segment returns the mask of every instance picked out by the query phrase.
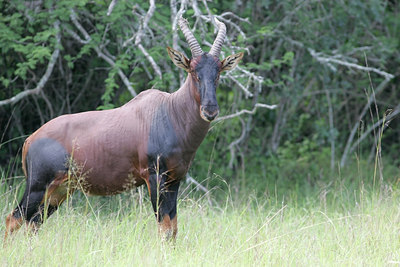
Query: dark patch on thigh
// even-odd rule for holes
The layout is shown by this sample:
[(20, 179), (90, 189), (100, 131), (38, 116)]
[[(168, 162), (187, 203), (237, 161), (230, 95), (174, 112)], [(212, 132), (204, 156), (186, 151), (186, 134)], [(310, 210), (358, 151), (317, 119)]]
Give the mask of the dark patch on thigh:
[[(69, 155), (64, 147), (57, 141), (53, 139), (47, 138), (41, 138), (33, 142), (29, 148), (26, 158), (26, 165), (29, 183), (34, 187), (42, 189), (49, 184), (54, 180), (57, 173), (64, 172), (68, 171), (67, 164)], [(30, 188), (31, 190), (35, 190), (37, 188)]]

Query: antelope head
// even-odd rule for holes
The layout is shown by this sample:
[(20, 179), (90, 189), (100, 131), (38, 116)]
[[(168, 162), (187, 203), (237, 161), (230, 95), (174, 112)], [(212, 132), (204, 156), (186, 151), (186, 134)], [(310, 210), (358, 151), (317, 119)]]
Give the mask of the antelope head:
[(219, 21), (215, 17), (215, 21), (219, 28), (217, 36), (209, 52), (203, 52), (199, 44), (190, 30), (187, 20), (181, 17), (179, 20), (179, 25), (191, 50), (192, 55), (191, 59), (186, 58), (183, 54), (169, 47), (167, 49), (169, 56), (175, 65), (183, 69), (189, 73), (189, 77), (195, 86), (195, 98), (199, 106), (200, 115), (203, 120), (210, 122), (215, 119), (219, 112), (219, 108), (216, 96), (216, 90), (221, 72), (230, 70), (236, 67), (236, 66), (243, 57), (243, 52), (238, 53), (227, 57), (221, 61), (219, 59), (220, 52), (226, 36), (226, 28), (225, 24)]

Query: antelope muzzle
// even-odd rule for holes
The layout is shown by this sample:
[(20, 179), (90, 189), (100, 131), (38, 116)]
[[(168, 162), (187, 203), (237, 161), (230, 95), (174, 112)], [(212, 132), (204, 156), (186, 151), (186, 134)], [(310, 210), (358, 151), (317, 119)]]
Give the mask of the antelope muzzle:
[(202, 118), (206, 121), (210, 122), (214, 120), (217, 117), (219, 113), (219, 109), (218, 105), (209, 105), (205, 106), (201, 106), (200, 110), (200, 114)]

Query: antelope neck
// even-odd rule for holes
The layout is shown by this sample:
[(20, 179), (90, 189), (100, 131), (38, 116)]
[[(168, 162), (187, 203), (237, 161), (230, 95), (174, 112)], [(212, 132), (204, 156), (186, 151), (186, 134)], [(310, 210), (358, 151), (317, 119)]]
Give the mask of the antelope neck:
[(200, 103), (196, 99), (197, 89), (192, 79), (191, 74), (188, 74), (185, 82), (179, 90), (171, 94), (170, 109), (173, 113), (172, 117), (176, 120), (175, 122), (180, 129), (187, 129), (181, 132), (185, 132), (187, 136), (192, 136), (193, 141), (198, 141), (200, 145), (207, 132), (209, 128), (210, 123), (203, 120), (200, 116)]

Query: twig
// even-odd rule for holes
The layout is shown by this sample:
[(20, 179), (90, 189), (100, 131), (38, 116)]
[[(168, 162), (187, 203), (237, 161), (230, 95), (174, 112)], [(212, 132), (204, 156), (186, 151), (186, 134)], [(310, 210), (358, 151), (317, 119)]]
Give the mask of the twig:
[[(187, 1), (186, 0), (182, 0), (181, 2), (179, 11), (178, 12), (176, 7), (177, 3), (176, 0), (171, 0), (171, 13), (172, 33), (172, 45), (173, 49), (178, 50), (179, 48), (178, 42), (179, 40), (177, 25), (178, 25), (178, 19), (182, 16), (185, 11), (187, 3)], [(179, 82), (181, 86), (182, 86), (185, 80), (185, 76), (182, 70), (180, 70), (179, 73)], [(173, 83), (175, 84), (176, 81), (174, 79)]]
[[(378, 127), (383, 126), (383, 129), (386, 129), (389, 125), (390, 121), (400, 114), (400, 104), (396, 106), (393, 111), (390, 112), (390, 114), (383, 118), (379, 120), (374, 124), (369, 127), (368, 128), (355, 142), (351, 147), (349, 150), (349, 153), (352, 153), (357, 147), (366, 137), (370, 135), (370, 132), (377, 128)], [(384, 125), (381, 124), (385, 123), (384, 124)]]
[[(136, 96), (137, 94), (136, 92), (131, 85), (129, 80), (122, 71), (119, 67), (117, 67), (115, 63), (111, 58), (104, 54), (98, 46), (94, 46), (95, 51), (97, 52), (98, 56), (102, 58), (113, 67), (116, 67), (118, 70), (118, 74), (132, 96)], [(85, 40), (84, 40), (78, 36), (80, 35), (75, 34), (71, 34), (71, 36), (79, 42), (83, 44), (87, 44), (88, 43), (92, 40), (90, 36), (78, 21), (77, 18), (75, 11), (71, 9), (71, 13), (70, 16), (71, 20), (75, 26), (81, 33), (85, 38)]]
[(142, 23), (136, 33), (130, 38), (124, 42), (122, 46), (124, 47), (126, 46), (134, 40), (135, 40), (135, 44), (141, 51), (150, 63), (152, 67), (156, 73), (160, 78), (161, 80), (162, 76), (162, 73), (160, 67), (158, 66), (153, 58), (141, 44), (143, 33), (145, 30), (149, 30), (148, 28), (148, 24), (150, 20), (154, 13), (156, 7), (155, 4), (155, 0), (150, 0), (150, 6), (146, 14), (143, 19)]
[(394, 75), (391, 74), (373, 67), (366, 67), (356, 64), (337, 59), (332, 57), (322, 56), (321, 55), (323, 54), (315, 52), (316, 51), (308, 47), (308, 50), (312, 57), (313, 57), (318, 61), (326, 64), (334, 71), (337, 69), (329, 63), (334, 63), (348, 67), (369, 72), (374, 72), (382, 76), (387, 80), (394, 78)]
[(54, 23), (54, 27), (56, 30), (56, 42), (55, 49), (52, 54), (49, 61), (47, 68), (44, 75), (42, 77), (36, 87), (37, 88), (26, 90), (8, 99), (0, 101), (0, 106), (6, 105), (9, 104), (13, 104), (19, 101), (25, 97), (29, 95), (35, 94), (39, 94), (47, 82), (52, 72), (56, 62), (59, 56), (60, 49), (61, 37), (60, 29), (59, 27), (60, 23), (58, 20)]
[(227, 77), (237, 84), (244, 92), (246, 96), (246, 98), (248, 97), (252, 97), (253, 95), (249, 90), (234, 77), (230, 74), (228, 74), (230, 73), (226, 74), (226, 78)]
[(233, 164), (235, 156), (235, 146), (239, 144), (245, 138), (246, 134), (246, 127), (244, 122), (241, 118), (240, 121), (242, 125), (242, 132), (240, 137), (236, 140), (231, 143), (228, 147), (230, 151), (231, 156), (230, 160), (228, 164), (228, 168), (232, 169), (233, 168)]
[(141, 43), (141, 39), (143, 35), (143, 31), (147, 29), (148, 27), (148, 23), (150, 19), (153, 15), (156, 7), (155, 4), (155, 0), (150, 0), (150, 6), (143, 20), (143, 22), (138, 31), (136, 35), (135, 42), (135, 43), (150, 63), (156, 73), (160, 78), (161, 80), (162, 76), (162, 73), (160, 68), (156, 63), (152, 57), (146, 50)]
[[(262, 86), (262, 82), (263, 84), (264, 78), (261, 76), (259, 76), (255, 74), (252, 72), (246, 70), (239, 66), (237, 66), (236, 69), (241, 72), (245, 74), (245, 76), (247, 76), (252, 80), (256, 81), (258, 85), (258, 91), (261, 92)], [(239, 77), (238, 75), (237, 77)], [(248, 83), (249, 85), (249, 82)]]
[(224, 22), (231, 25), (231, 26), (237, 30), (240, 34), (245, 39), (247, 38), (245, 34), (237, 24), (232, 22), (231, 20), (225, 19), (225, 18), (221, 16), (217, 16), (217, 18), (223, 22)]
[(139, 46), (138, 47), (150, 63), (156, 73), (159, 77), (161, 80), (162, 76), (162, 73), (160, 68), (156, 63), (152, 57), (146, 50), (141, 43), (137, 45)]
[[(129, 80), (125, 75), (122, 70), (118, 67), (117, 67), (119, 76), (125, 85), (132, 96), (136, 96), (137, 94), (136, 92), (131, 85)], [(114, 61), (109, 57), (104, 54), (100, 49), (99, 47), (95, 47), (96, 53), (97, 51), (98, 56), (102, 58), (113, 67), (115, 67), (116, 65)]]
[(72, 9), (70, 9), (71, 14), (70, 15), (71, 20), (75, 26), (81, 33), (85, 38), (85, 40), (90, 42), (91, 41), (91, 37), (90, 36), (83, 27), (78, 21), (77, 16), (74, 10)]
[(206, 197), (208, 202), (211, 207), (212, 205), (212, 201), (210, 196), (210, 192), (206, 187), (202, 185), (198, 182), (192, 177), (187, 173), (186, 176), (186, 180), (188, 183), (195, 184), (196, 188), (197, 189), (203, 191), (205, 193), (199, 200), (203, 198), (204, 197)]
[(112, 0), (112, 1), (109, 6), (108, 8), (107, 15), (107, 16), (111, 16), (109, 15), (111, 14), (113, 10), (115, 5), (117, 4), (118, 0)]
[[(182, 16), (185, 11), (186, 6), (187, 2), (188, 1), (184, 0), (181, 3), (181, 5), (179, 11), (175, 14), (171, 14), (172, 17), (173, 15), (172, 23), (173, 41), (173, 46), (171, 46), (175, 49), (178, 49), (178, 41), (179, 39), (177, 26), (178, 24), (178, 19)], [(171, 6), (174, 5), (176, 5), (176, 1), (175, 0), (171, 0)]]
[(141, 38), (143, 34), (143, 30), (147, 29), (148, 27), (148, 23), (150, 19), (153, 15), (156, 7), (155, 4), (155, 0), (150, 0), (150, 6), (143, 20), (143, 22), (136, 36), (135, 43), (136, 45), (140, 43), (141, 42)]
[[(192, 32), (193, 30), (194, 32), (196, 28), (200, 30), (201, 33), (200, 34), (201, 39), (198, 41), (201, 41), (201, 43), (208, 46), (208, 44), (206, 44), (205, 39), (206, 34), (207, 36), (206, 28), (207, 28), (204, 24), (202, 13), (204, 9), (200, 9), (198, 5), (199, 4), (198, 1), (192, 1), (191, 4), (192, 2), (191, 8), (193, 9), (194, 13), (194, 17), (196, 17), (196, 20), (193, 26)], [(208, 11), (209, 11), (207, 4), (203, 2), (203, 4), (205, 4)], [(212, 15), (210, 14), (209, 14), (210, 16)], [(211, 46), (211, 45), (209, 46), (210, 48)]]
[(334, 129), (333, 112), (332, 101), (331, 103), (330, 93), (326, 88), (325, 90), (327, 99), (328, 107), (329, 126), (330, 128), (329, 133), (330, 137), (331, 149), (331, 161), (330, 166), (332, 171), (334, 170), (335, 162), (335, 144)]
[(211, 12), (209, 8), (206, 0), (202, 0), (202, 2), (206, 9), (208, 14), (208, 16), (206, 16), (206, 19), (211, 19), (214, 23), (214, 18), (212, 13)]
[(49, 109), (50, 113), (50, 118), (53, 118), (54, 116), (54, 110), (51, 102), (46, 95), (42, 89), (40, 92), (42, 97)]
[(365, 105), (353, 127), (348, 138), (344, 151), (341, 158), (340, 165), (342, 167), (344, 166), (347, 160), (347, 157), (349, 153), (350, 149), (351, 146), (358, 128), (359, 124), (361, 120), (365, 115), (369, 109), (370, 105), (372, 104), (376, 94), (377, 94), (385, 88), (389, 81), (388, 79), (385, 79), (377, 88), (373, 94), (369, 97), (366, 105)]
[(262, 108), (273, 109), (277, 108), (278, 105), (269, 105), (261, 103), (256, 103), (251, 111), (249, 110), (244, 109), (240, 111), (233, 114), (228, 115), (220, 117), (214, 120), (214, 122), (217, 122), (229, 119), (240, 116), (246, 113), (247, 114), (254, 114), (259, 107)]
[(236, 19), (240, 21), (245, 22), (249, 24), (250, 24), (249, 19), (250, 18), (242, 18), (238, 16), (232, 12), (228, 11), (229, 12), (225, 12), (220, 15), (220, 17), (231, 16)]
[(80, 37), (80, 36), (70, 29), (66, 27), (63, 27), (66, 32), (67, 30), (68, 34), (69, 34), (76, 40), (80, 43), (82, 44), (86, 44), (90, 43), (91, 40), (85, 40)]
[(186, 181), (189, 183), (191, 183), (195, 185), (197, 189), (201, 190), (202, 191), (207, 194), (211, 193), (210, 192), (206, 187), (202, 185), (198, 182), (192, 177), (188, 174), (186, 174)]

